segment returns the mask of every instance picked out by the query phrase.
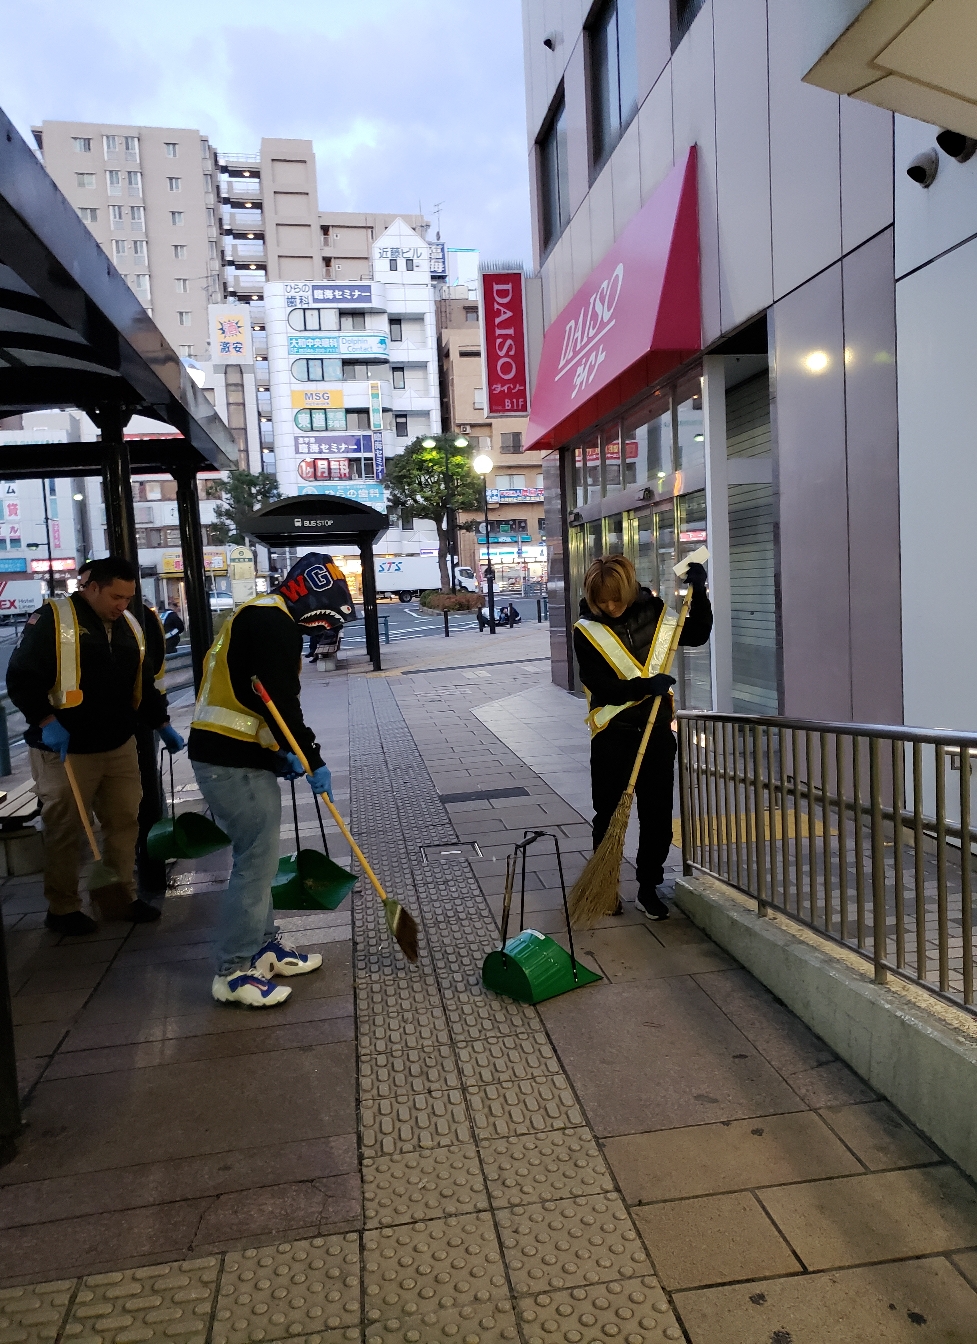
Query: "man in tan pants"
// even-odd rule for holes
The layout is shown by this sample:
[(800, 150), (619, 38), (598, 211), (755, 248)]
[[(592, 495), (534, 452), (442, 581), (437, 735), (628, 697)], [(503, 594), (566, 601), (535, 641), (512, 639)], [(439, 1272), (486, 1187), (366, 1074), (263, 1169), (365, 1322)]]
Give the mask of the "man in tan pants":
[[(134, 731), (141, 723), (158, 730), (169, 751), (181, 750), (184, 741), (169, 724), (165, 696), (156, 688), (142, 630), (127, 608), (135, 593), (135, 571), (126, 559), (112, 557), (90, 563), (88, 582), (70, 597), (57, 597), (32, 615), (8, 666), (7, 692), (28, 721), (25, 735), (42, 810), (45, 839), (45, 895), (49, 905), (46, 927), (73, 936), (94, 932), (97, 924), (81, 910), (77, 875), (84, 833), (64, 763), (67, 756), (86, 807), (93, 808), (102, 830), (102, 844), (109, 881), (121, 883), (129, 898), (124, 917), (140, 923), (159, 918), (159, 910), (134, 897), (132, 881), (142, 790)], [(96, 905), (100, 895), (98, 884), (90, 892)]]

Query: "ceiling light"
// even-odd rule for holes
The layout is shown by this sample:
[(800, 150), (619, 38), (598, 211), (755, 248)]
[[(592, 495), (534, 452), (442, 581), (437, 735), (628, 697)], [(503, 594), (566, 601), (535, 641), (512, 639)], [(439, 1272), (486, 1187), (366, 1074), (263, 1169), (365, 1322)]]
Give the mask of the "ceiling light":
[(76, 501), (81, 501), (85, 498), (83, 493), (76, 493), (71, 497)]
[(697, 434), (693, 436), (695, 442), (704, 442), (704, 434)]
[(828, 367), (829, 361), (827, 353), (822, 350), (814, 350), (804, 357), (803, 362), (804, 367), (810, 372), (817, 374), (822, 372)]
[(244, 170), (243, 172), (243, 176), (246, 177), (250, 177), (250, 170)]

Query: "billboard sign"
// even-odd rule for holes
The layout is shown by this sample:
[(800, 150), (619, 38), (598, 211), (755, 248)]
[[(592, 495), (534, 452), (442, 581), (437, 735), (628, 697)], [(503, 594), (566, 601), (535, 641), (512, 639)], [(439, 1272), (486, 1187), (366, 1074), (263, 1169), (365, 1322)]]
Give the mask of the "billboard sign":
[(311, 296), (313, 304), (373, 304), (372, 284), (347, 285), (337, 284), (311, 284)]
[(296, 409), (309, 408), (343, 409), (344, 405), (343, 391), (339, 389), (293, 389), (291, 393), (291, 406)]
[(208, 310), (211, 358), (215, 364), (235, 363), (248, 364), (253, 362), (251, 323), (249, 310), (243, 305), (231, 307), (210, 306)]
[(480, 274), (486, 401), (486, 411), (489, 416), (527, 415), (529, 406), (528, 397), (523, 294), (523, 277), (521, 271), (501, 272), (487, 271)]
[(375, 356), (386, 357), (388, 337), (383, 333), (341, 333), (337, 332), (288, 337), (288, 355), (293, 356)]
[(335, 495), (354, 500), (369, 505), (381, 512), (385, 511), (386, 505), (383, 485), (375, 482), (355, 481), (331, 481), (327, 484), (300, 484), (296, 492), (300, 495)]
[(359, 455), (373, 453), (373, 442), (371, 433), (327, 433), (323, 434), (295, 434), (294, 439), (294, 450), (297, 455), (316, 454)]

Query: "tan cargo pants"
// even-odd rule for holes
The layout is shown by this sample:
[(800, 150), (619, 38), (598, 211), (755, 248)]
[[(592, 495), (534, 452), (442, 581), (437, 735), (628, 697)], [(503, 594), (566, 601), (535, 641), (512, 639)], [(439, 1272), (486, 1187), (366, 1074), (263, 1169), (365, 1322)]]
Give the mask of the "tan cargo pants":
[[(103, 860), (134, 897), (133, 872), (138, 831), (138, 814), (142, 791), (135, 736), (120, 747), (108, 752), (70, 755), (70, 762), (84, 802), (100, 823)], [(30, 752), (31, 769), (42, 811), (45, 846), (44, 891), (52, 915), (68, 914), (81, 908), (78, 886), (80, 854), (87, 853), (88, 845), (64, 766), (57, 754), (32, 748)]]

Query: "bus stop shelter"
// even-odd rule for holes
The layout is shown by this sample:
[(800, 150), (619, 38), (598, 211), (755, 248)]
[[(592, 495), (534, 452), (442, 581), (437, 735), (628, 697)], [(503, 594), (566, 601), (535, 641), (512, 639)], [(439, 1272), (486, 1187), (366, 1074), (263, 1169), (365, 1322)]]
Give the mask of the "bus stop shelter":
[(256, 512), (248, 523), (247, 532), (252, 539), (270, 548), (323, 547), (328, 551), (331, 546), (352, 545), (359, 549), (362, 569), (362, 601), (367, 653), (376, 671), (381, 670), (380, 645), (373, 547), (377, 539), (389, 526), (387, 516), (364, 504), (341, 496), (316, 494), (298, 496), (272, 502)]

